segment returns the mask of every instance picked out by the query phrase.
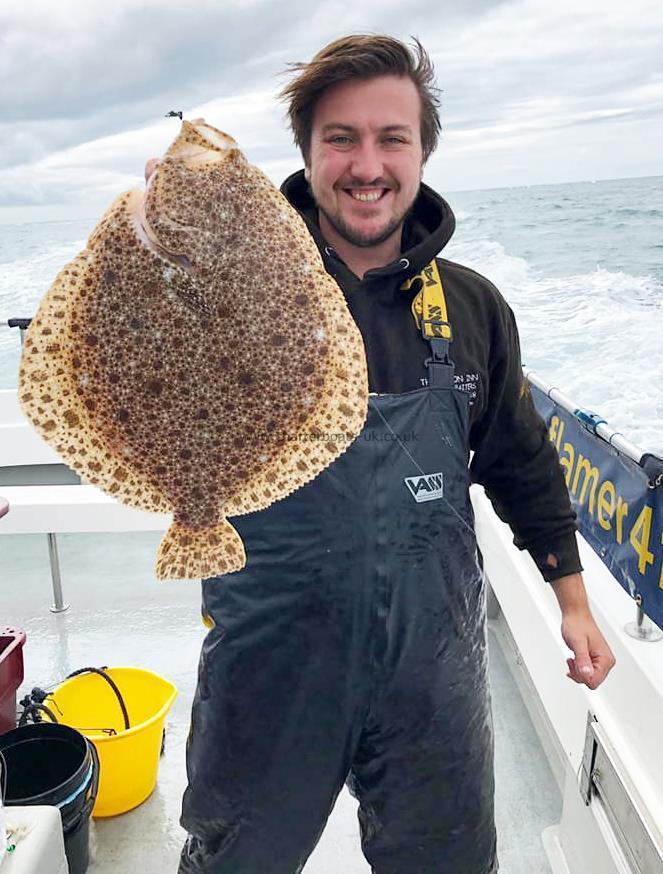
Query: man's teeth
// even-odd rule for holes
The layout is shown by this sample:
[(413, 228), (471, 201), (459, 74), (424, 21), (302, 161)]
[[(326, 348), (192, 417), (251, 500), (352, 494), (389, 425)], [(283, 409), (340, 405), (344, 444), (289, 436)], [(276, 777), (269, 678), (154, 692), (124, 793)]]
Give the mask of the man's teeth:
[(368, 193), (364, 193), (353, 191), (351, 193), (353, 198), (361, 201), (368, 202), (375, 201), (379, 199), (382, 195), (382, 191), (377, 191)]

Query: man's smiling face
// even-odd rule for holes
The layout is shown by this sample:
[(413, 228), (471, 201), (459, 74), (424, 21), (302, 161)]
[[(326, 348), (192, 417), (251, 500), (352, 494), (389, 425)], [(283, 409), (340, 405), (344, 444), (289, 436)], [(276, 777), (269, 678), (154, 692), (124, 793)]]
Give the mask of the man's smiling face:
[(420, 99), (415, 84), (407, 77), (381, 76), (367, 80), (352, 80), (331, 86), (322, 94), (314, 110), (309, 157), (306, 173), (319, 209), (321, 229), (325, 232), (325, 219), (346, 242), (364, 248), (379, 245), (401, 231), (403, 222), (418, 193), (422, 174), (422, 152), (420, 130)]

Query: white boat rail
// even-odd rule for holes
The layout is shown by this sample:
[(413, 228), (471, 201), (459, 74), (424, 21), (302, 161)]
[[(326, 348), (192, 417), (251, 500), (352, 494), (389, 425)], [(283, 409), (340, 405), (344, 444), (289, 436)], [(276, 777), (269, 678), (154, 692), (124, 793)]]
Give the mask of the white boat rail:
[(542, 391), (552, 400), (561, 407), (573, 415), (586, 427), (620, 452), (641, 466), (649, 459), (653, 459), (659, 463), (660, 467), (654, 485), (663, 484), (663, 459), (658, 458), (654, 453), (646, 452), (620, 432), (613, 429), (607, 421), (598, 414), (585, 409), (579, 406), (562, 391), (548, 383), (532, 369), (523, 366), (523, 373), (526, 379)]

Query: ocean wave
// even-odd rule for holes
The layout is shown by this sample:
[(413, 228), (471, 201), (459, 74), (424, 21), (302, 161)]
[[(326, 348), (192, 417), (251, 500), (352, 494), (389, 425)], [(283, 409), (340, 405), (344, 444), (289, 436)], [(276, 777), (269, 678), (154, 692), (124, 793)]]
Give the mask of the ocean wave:
[(37, 305), (60, 270), (80, 251), (86, 247), (85, 239), (70, 243), (41, 248), (33, 253), (0, 264), (0, 320), (5, 321), (7, 316), (30, 315)]
[(552, 278), (533, 268), (525, 259), (508, 254), (500, 243), (485, 238), (453, 245), (453, 258), (487, 276), (500, 290), (514, 311), (520, 332), (523, 361), (581, 405), (598, 411), (616, 428), (644, 449), (663, 455), (663, 347), (660, 337), (663, 320), (663, 285), (650, 275), (639, 276), (599, 267), (591, 272)]
[(626, 207), (619, 207), (615, 209), (615, 214), (619, 215), (623, 215), (631, 217), (659, 217), (663, 216), (663, 211), (657, 208), (647, 208), (649, 209)]

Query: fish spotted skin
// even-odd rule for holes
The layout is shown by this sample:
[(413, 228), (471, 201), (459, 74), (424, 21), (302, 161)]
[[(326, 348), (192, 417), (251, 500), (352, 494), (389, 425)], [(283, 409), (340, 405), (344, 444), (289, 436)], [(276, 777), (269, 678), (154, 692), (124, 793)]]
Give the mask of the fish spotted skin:
[(238, 569), (246, 562), (241, 540), (225, 517), (261, 510), (308, 482), (335, 460), (361, 431), (366, 416), (368, 389), (364, 345), (337, 284), (329, 277), (303, 221), (268, 179), (246, 160), (232, 138), (199, 120), (185, 123), (151, 178), (146, 193), (131, 191), (119, 196), (90, 235), (86, 249), (61, 271), (44, 298), (27, 334), (19, 378), (19, 398), (29, 420), (72, 469), (122, 502), (144, 510), (174, 513), (174, 522), (161, 545), (156, 567), (158, 578), (211, 576)]

